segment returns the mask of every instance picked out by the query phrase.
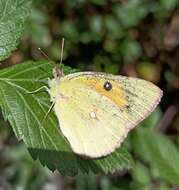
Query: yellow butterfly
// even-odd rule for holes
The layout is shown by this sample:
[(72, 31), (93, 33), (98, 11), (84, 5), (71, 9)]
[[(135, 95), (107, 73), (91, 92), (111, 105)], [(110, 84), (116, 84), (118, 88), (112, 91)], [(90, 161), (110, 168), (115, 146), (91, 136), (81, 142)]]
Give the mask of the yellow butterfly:
[(63, 134), (68, 140), (73, 151), (77, 154), (92, 158), (96, 158), (108, 155), (121, 145), (129, 131), (135, 127), (151, 113), (159, 103), (163, 93), (158, 87), (150, 82), (141, 79), (122, 76), (117, 76), (110, 74), (94, 72), (78, 72), (64, 76), (62, 72), (58, 70), (55, 70), (55, 78), (49, 81), (50, 90), (48, 90), (54, 106), (55, 113), (59, 121), (60, 128)]
[(163, 92), (155, 85), (150, 82), (140, 79), (130, 77), (110, 75), (112, 74), (92, 72), (76, 72), (78, 73), (70, 74), (65, 76), (57, 77), (49, 81), (50, 90), (49, 91), (51, 99), (54, 103), (54, 109), (60, 125), (60, 129), (69, 142), (73, 151), (78, 154), (93, 158), (96, 158), (110, 154), (121, 145), (130, 130), (132, 129), (148, 116), (155, 108), (160, 101)]

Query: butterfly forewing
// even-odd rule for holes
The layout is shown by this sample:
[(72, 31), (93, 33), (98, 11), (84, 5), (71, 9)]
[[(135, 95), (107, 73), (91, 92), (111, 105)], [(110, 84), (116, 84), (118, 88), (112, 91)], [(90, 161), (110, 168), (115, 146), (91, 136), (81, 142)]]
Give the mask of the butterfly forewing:
[(54, 109), (59, 121), (61, 131), (68, 140), (72, 148), (75, 153), (89, 157), (95, 158), (107, 155), (114, 151), (118, 147), (119, 147), (130, 130), (151, 113), (160, 101), (162, 95), (162, 91), (158, 87), (151, 83), (140, 79), (120, 76), (116, 76), (108, 74), (88, 72), (80, 72), (63, 77), (58, 82), (55, 78), (51, 83), (50, 95), (55, 103)]

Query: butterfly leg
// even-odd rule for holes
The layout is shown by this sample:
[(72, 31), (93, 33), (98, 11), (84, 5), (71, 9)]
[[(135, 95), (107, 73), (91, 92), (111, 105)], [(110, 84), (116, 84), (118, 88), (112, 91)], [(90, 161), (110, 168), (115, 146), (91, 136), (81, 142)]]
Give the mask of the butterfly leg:
[(42, 121), (43, 123), (53, 108), (55, 104), (55, 102), (53, 102), (45, 115)]
[(33, 94), (41, 92), (43, 92), (44, 88), (46, 92), (47, 91), (48, 93), (49, 89), (47, 86), (43, 86), (33, 91), (28, 91), (27, 94)]

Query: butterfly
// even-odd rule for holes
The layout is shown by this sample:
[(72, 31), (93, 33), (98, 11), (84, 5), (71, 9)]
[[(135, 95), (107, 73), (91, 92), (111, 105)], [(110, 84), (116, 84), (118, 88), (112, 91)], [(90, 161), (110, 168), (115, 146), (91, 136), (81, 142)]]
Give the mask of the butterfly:
[(49, 81), (49, 87), (50, 85), (49, 93), (54, 104), (54, 111), (59, 121), (60, 129), (69, 142), (72, 149), (75, 153), (84, 156), (94, 158), (105, 156), (113, 152), (116, 148), (120, 147), (122, 142), (123, 142), (129, 131), (135, 127), (151, 113), (159, 103), (162, 96), (162, 90), (152, 83), (141, 79), (117, 75), (94, 72), (77, 72), (69, 75), (57, 77)]
[(61, 69), (54, 68), (54, 79), (49, 80), (49, 93), (54, 106), (54, 110), (59, 122), (60, 129), (68, 141), (74, 153), (86, 157), (93, 158), (97, 158), (108, 155), (120, 147), (122, 143), (127, 136), (129, 131), (135, 127), (148, 116), (149, 116), (159, 103), (163, 94), (162, 90), (151, 82), (136, 78), (97, 72), (77, 72), (72, 74), (64, 75)]

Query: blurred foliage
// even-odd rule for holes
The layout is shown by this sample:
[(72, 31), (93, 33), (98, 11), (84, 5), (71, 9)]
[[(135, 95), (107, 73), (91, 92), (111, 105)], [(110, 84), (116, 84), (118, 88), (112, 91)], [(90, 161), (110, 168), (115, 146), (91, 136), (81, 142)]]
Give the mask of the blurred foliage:
[(24, 36), (18, 49), (9, 59), (4, 62), (4, 66), (18, 63), (24, 60), (34, 59), (38, 60), (42, 57), (37, 47), (43, 48), (50, 58), (54, 60), (59, 60), (60, 56), (60, 39), (65, 36), (64, 62), (65, 64), (81, 70), (93, 70), (139, 77), (153, 82), (160, 86), (164, 91), (164, 95), (160, 107), (136, 129), (132, 131), (125, 143), (133, 155), (135, 161), (135, 165), (133, 169), (129, 171), (118, 172), (111, 175), (80, 175), (75, 178), (63, 177), (57, 173), (53, 174), (32, 161), (28, 154), (24, 153), (27, 149), (17, 143), (11, 130), (8, 123), (0, 119), (0, 145), (1, 157), (0, 167), (1, 171), (0, 178), (0, 189), (75, 189), (79, 190), (84, 189), (119, 190), (163, 190), (178, 189), (179, 179), (178, 167), (179, 153), (179, 56), (179, 23), (179, 0), (65, 0), (54, 0), (53, 2), (48, 0), (39, 0), (34, 1), (32, 13), (29, 18)]

